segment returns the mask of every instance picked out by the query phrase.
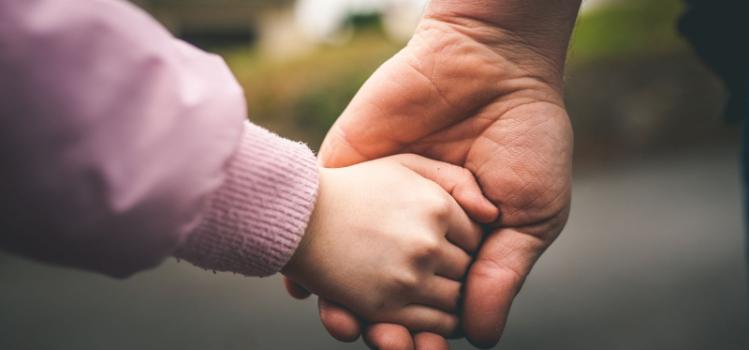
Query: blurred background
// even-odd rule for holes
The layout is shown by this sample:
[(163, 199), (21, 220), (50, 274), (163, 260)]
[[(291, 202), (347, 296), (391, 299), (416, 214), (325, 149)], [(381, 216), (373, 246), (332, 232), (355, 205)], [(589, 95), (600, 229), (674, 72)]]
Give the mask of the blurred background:
[[(540, 261), (516, 302), (500, 349), (749, 349), (747, 294), (739, 173), (738, 126), (727, 123), (721, 116), (724, 92), (719, 82), (706, 70), (675, 31), (675, 22), (683, 8), (678, 0), (587, 0), (574, 37), (567, 74), (567, 99), (576, 133), (575, 188), (571, 221), (562, 236)], [(362, 343), (342, 344), (331, 340), (317, 320), (315, 301), (295, 302), (285, 295), (279, 278), (249, 279), (229, 274), (214, 274), (171, 260), (155, 270), (122, 282), (89, 273), (51, 267), (0, 254), (0, 349), (363, 349)], [(290, 138), (304, 140), (314, 148), (366, 78), (406, 42), (426, 1), (422, 0), (142, 0), (137, 2), (177, 35), (205, 49), (223, 55), (245, 88), (252, 120)], [(456, 349), (471, 349), (467, 341), (455, 341)]]

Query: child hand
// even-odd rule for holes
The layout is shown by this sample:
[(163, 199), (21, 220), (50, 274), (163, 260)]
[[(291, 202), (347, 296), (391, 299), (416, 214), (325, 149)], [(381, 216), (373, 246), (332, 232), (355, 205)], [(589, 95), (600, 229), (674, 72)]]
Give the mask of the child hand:
[(411, 155), (400, 155), (339, 169), (321, 169), (319, 197), (307, 231), (294, 256), (284, 269), (283, 273), (312, 292), (349, 308), (367, 321), (399, 323), (414, 331), (429, 331), (448, 336), (456, 330), (459, 320), (455, 314), (460, 298), (461, 282), (472, 260), (470, 254), (478, 248), (482, 239), (482, 232), (447, 191), (419, 174), (434, 178), (450, 191), (457, 189), (462, 202), (469, 203), (480, 216), (497, 216), (497, 210), (484, 198), (472, 175), (459, 167)]

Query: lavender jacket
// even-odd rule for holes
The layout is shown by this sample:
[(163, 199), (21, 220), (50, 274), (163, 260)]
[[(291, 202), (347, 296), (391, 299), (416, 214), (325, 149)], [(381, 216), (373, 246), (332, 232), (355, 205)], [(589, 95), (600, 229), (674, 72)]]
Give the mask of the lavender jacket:
[(0, 0), (0, 249), (52, 263), (102, 272), (120, 278), (154, 266), (173, 254), (204, 268), (262, 277), (279, 271), (292, 255), (305, 229), (315, 201), (318, 183), (317, 159), (305, 145), (285, 140), (247, 122), (244, 93), (220, 57), (206, 53), (176, 39), (144, 12), (120, 0)]

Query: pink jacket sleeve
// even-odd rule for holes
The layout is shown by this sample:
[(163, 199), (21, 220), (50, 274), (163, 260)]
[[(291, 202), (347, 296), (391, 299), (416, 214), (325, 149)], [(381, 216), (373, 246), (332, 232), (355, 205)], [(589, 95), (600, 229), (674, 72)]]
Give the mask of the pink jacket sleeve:
[(306, 146), (285, 140), (245, 121), (246, 109), (242, 90), (222, 60), (177, 40), (140, 9), (119, 0), (0, 0), (0, 226), (1, 249), (52, 263), (92, 270), (121, 277), (155, 266), (166, 257), (175, 254), (204, 268), (253, 275), (268, 275), (278, 271), (291, 257), (304, 231), (315, 201), (318, 177), (315, 157)]

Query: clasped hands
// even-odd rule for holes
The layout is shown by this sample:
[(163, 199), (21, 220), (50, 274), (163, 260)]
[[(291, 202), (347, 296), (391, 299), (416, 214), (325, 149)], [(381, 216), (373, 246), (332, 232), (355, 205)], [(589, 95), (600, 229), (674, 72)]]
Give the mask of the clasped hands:
[[(562, 97), (562, 71), (568, 38), (577, 8), (572, 6), (563, 14), (549, 14), (546, 22), (527, 24), (516, 19), (530, 13), (538, 15), (547, 9), (543, 1), (515, 2), (488, 0), (471, 1), (433, 0), (412, 40), (368, 80), (329, 133), (321, 149), (321, 184), (318, 202), (305, 238), (285, 271), (289, 293), (302, 298), (310, 292), (320, 295), (320, 319), (334, 338), (351, 342), (363, 333), (368, 344), (379, 349), (447, 349), (446, 337), (463, 335), (480, 348), (497, 344), (514, 298), (535, 262), (561, 231), (569, 213), (572, 146), (572, 132)], [(486, 233), (478, 223), (495, 224)]]

